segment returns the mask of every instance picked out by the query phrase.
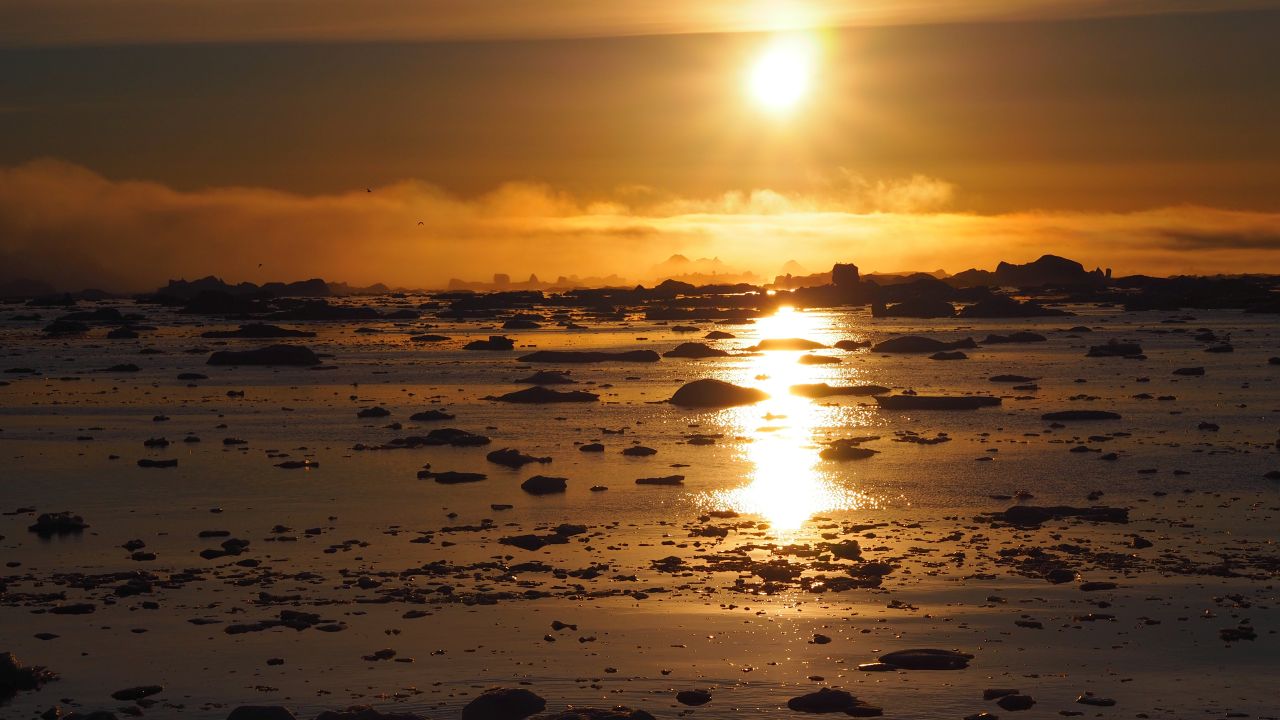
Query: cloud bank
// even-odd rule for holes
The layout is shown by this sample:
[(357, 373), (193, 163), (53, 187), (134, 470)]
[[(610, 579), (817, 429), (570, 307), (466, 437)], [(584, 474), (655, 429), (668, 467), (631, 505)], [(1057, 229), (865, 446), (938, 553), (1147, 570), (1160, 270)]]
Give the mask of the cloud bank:
[(1185, 206), (1126, 213), (1026, 212), (985, 216), (947, 210), (955, 188), (936, 178), (867, 179), (845, 171), (823, 194), (799, 195), (756, 189), (703, 198), (675, 197), (647, 187), (621, 188), (606, 198), (583, 198), (543, 184), (509, 183), (475, 198), (458, 197), (416, 180), (328, 195), (303, 195), (266, 189), (231, 187), (182, 192), (159, 183), (108, 179), (83, 167), (56, 160), (41, 160), (0, 169), (0, 279), (44, 279), (63, 289), (150, 290), (171, 278), (219, 275), (230, 281), (292, 280), (315, 277), (361, 284), (380, 282), (407, 287), (440, 287), (451, 277), (486, 279), (498, 271), (514, 276), (620, 275), (631, 281), (652, 281), (641, 272), (674, 253), (721, 258), (730, 266), (770, 277), (789, 259), (814, 269), (849, 260), (870, 271), (988, 268), (1000, 260), (1025, 261), (1050, 251), (1122, 273), (1280, 272), (1280, 214)]
[(283, 41), (385, 41), (591, 37), (710, 32), (771, 31), (799, 28), (1016, 20), (1043, 20), (1274, 8), (1274, 0), (1109, 0), (1105, 2), (1081, 2), (1077, 0), (929, 0), (907, 3), (896, 0), (865, 0), (853, 4), (844, 0), (711, 0), (695, 3), (678, 0), (420, 0), (114, 0), (6, 0), (0, 3), (0, 45), (95, 45), (157, 43)]

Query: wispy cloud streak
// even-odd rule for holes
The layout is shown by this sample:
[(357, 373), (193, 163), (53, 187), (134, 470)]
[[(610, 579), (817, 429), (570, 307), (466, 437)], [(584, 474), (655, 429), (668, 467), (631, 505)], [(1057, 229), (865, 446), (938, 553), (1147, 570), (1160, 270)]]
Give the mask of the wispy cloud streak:
[(1236, 10), (1277, 7), (1273, 0), (1110, 0), (1101, 3), (1076, 0), (933, 0), (905, 3), (895, 0), (811, 0), (804, 2), (773, 0), (605, 0), (340, 0), (6, 0), (0, 3), (0, 45), (63, 45), (209, 42), (438, 40), (588, 37), (711, 32), (764, 31), (817, 26), (835, 27), (1015, 20), (1042, 20)]

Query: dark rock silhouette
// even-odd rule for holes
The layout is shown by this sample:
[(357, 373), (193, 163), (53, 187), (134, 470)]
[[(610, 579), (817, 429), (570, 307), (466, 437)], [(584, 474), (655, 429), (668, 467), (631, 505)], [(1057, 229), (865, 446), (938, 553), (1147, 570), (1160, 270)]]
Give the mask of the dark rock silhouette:
[(314, 720), (428, 720), (424, 717), (416, 714), (406, 713), (383, 713), (366, 706), (354, 706), (342, 711), (323, 711)]
[(651, 350), (640, 350), (617, 352), (585, 351), (553, 351), (545, 350), (535, 352), (518, 358), (519, 362), (540, 363), (556, 363), (573, 364), (607, 362), (656, 362), (660, 360), (658, 353)]
[(679, 345), (675, 348), (662, 354), (663, 357), (679, 358), (700, 359), (715, 357), (725, 357), (730, 356), (728, 352), (716, 348), (712, 348), (702, 343), (692, 342), (686, 342)]
[(278, 706), (241, 706), (232, 710), (226, 720), (296, 720), (295, 715), (285, 708)]
[(766, 399), (768, 395), (758, 389), (743, 387), (715, 379), (703, 379), (687, 383), (675, 392), (669, 402), (678, 406), (693, 408), (727, 407), (754, 403)]
[(464, 347), (465, 350), (479, 351), (508, 351), (514, 349), (514, 340), (503, 336), (489, 336), (487, 340), (477, 340), (467, 343)]
[(806, 384), (794, 385), (790, 387), (790, 392), (804, 397), (817, 398), (846, 395), (851, 396), (872, 396), (890, 392), (890, 388), (874, 385), (834, 386), (824, 383)]
[(1151, 310), (1174, 311), (1186, 308), (1197, 309), (1259, 309), (1264, 312), (1276, 302), (1275, 277), (1204, 277), (1182, 276), (1159, 278), (1138, 275), (1117, 279), (1115, 286), (1125, 292), (1117, 297), (1128, 311), (1144, 311)]
[(991, 519), (1021, 527), (1036, 527), (1051, 520), (1059, 520), (1069, 518), (1077, 518), (1093, 522), (1128, 523), (1128, 509), (1102, 506), (1086, 507), (1016, 505), (1008, 508), (1007, 510), (990, 514)]
[(797, 361), (801, 364), (812, 365), (837, 364), (841, 362), (840, 358), (832, 356), (818, 354), (808, 353), (799, 357)]
[(933, 353), (941, 351), (959, 349), (976, 349), (977, 345), (972, 338), (948, 342), (922, 336), (900, 336), (876, 344), (871, 347), (871, 352), (899, 354)]
[[(432, 430), (425, 436), (413, 436), (393, 439), (385, 446), (376, 447), (372, 449), (384, 449), (411, 448), (429, 446), (442, 446), (469, 447), (487, 445), (492, 441), (489, 437), (456, 428), (441, 428)], [(371, 449), (364, 446), (357, 445), (355, 449)]]
[(934, 396), (901, 394), (903, 395), (881, 396), (874, 397), (881, 408), (896, 410), (968, 410), (1001, 405), (1001, 398), (986, 396)]
[(45, 282), (23, 278), (14, 278), (10, 279), (0, 280), (0, 299), (15, 300), (20, 300), (32, 298), (47, 297), (56, 295), (56, 289), (51, 285)]
[(44, 537), (67, 534), (78, 534), (89, 527), (82, 517), (67, 511), (44, 513), (38, 516), (36, 522), (28, 527), (29, 531)]
[(982, 345), (995, 344), (1010, 344), (1040, 342), (1048, 341), (1045, 336), (1037, 333), (1026, 331), (1017, 331), (1007, 335), (995, 334), (991, 334), (981, 341)]
[(903, 282), (890, 282), (883, 280), (873, 285), (873, 296), (871, 303), (880, 305), (909, 302), (918, 300), (949, 301), (964, 299), (976, 299), (980, 296), (985, 296), (985, 291), (977, 292), (968, 292), (959, 290), (950, 284), (936, 277), (921, 274)]
[(1269, 302), (1263, 302), (1246, 307), (1244, 312), (1259, 314), (1280, 314), (1280, 299), (1276, 299)]
[(482, 481), (487, 479), (487, 475), (481, 473), (467, 472), (447, 471), (437, 472), (429, 470), (423, 470), (418, 472), (417, 477), (420, 479), (431, 479), (440, 484), (459, 484)]
[[(799, 283), (800, 286), (786, 293), (779, 292), (778, 301), (785, 296), (789, 303), (798, 307), (830, 307), (865, 304), (870, 301), (877, 287), (874, 283), (864, 281), (861, 277), (857, 266), (849, 263), (836, 263), (831, 272), (814, 276), (815, 284)], [(830, 284), (821, 284), (825, 280)]]
[(170, 280), (167, 285), (158, 289), (155, 295), (188, 299), (206, 292), (219, 292), (234, 295), (248, 295), (272, 297), (328, 297), (335, 294), (324, 280), (316, 278), (291, 283), (275, 282), (261, 286), (246, 282), (233, 285), (213, 276), (207, 276), (193, 281), (179, 280)]
[(313, 351), (305, 347), (292, 345), (273, 345), (255, 350), (241, 351), (219, 351), (212, 354), (206, 362), (210, 365), (220, 366), (231, 365), (264, 365), (309, 366), (319, 365), (321, 361)]
[(870, 458), (879, 452), (875, 450), (861, 447), (864, 438), (852, 438), (835, 440), (828, 443), (826, 447), (819, 452), (819, 457), (825, 460), (846, 461)]
[(690, 706), (700, 706), (710, 702), (712, 697), (708, 692), (701, 690), (685, 690), (677, 693), (676, 698), (677, 702), (683, 705)]
[(1003, 709), (1010, 711), (1017, 711), (1028, 710), (1037, 703), (1031, 696), (1023, 694), (1012, 694), (1001, 697), (996, 701), (997, 705)]
[(643, 710), (636, 710), (623, 706), (618, 706), (610, 709), (587, 707), (574, 707), (561, 712), (543, 714), (538, 716), (533, 720), (655, 720), (654, 716)]
[(567, 478), (536, 475), (527, 479), (521, 484), (521, 488), (529, 494), (538, 495), (561, 493), (565, 492), (567, 488)]
[(183, 314), (208, 315), (244, 315), (260, 313), (269, 309), (264, 301), (254, 298), (236, 295), (223, 291), (215, 291), (211, 290), (201, 292), (191, 297), (183, 305), (179, 312)]
[(856, 265), (849, 263), (838, 263), (833, 266), (831, 273), (832, 284), (838, 288), (843, 289), (855, 289), (861, 284), (859, 269)]
[(1041, 416), (1041, 420), (1056, 421), (1084, 421), (1107, 420), (1116, 420), (1121, 419), (1121, 415), (1115, 412), (1096, 410), (1066, 410), (1046, 413)]
[(856, 698), (846, 691), (828, 688), (822, 688), (817, 691), (789, 699), (787, 704), (789, 709), (799, 712), (818, 714), (842, 712), (857, 702)]
[(1023, 288), (1031, 288), (1047, 286), (1070, 287), (1094, 287), (1106, 285), (1108, 274), (1099, 269), (1087, 272), (1081, 263), (1053, 255), (1044, 255), (1034, 261), (1021, 265), (1001, 261), (993, 272), (973, 269), (957, 273), (947, 280), (958, 287), (970, 287), (979, 286), (994, 287), (1009, 286)]
[(685, 476), (681, 475), (671, 475), (669, 476), (642, 478), (636, 479), (635, 484), (640, 485), (679, 486), (683, 484)]
[(60, 294), (54, 293), (50, 294), (34, 297), (25, 303), (27, 307), (73, 307), (76, 303), (76, 299), (69, 293)]
[(561, 384), (575, 384), (578, 382), (569, 377), (569, 371), (538, 371), (529, 376), (515, 380), (514, 382), (524, 384), (544, 385)]
[(240, 326), (238, 330), (228, 331), (209, 331), (202, 333), (200, 337), (225, 339), (236, 338), (263, 339), (280, 338), (304, 338), (315, 337), (315, 332), (295, 330), (262, 323), (254, 323)]
[(1103, 345), (1091, 346), (1086, 357), (1134, 357), (1141, 356), (1143, 351), (1140, 345), (1136, 343), (1130, 343), (1120, 342), (1114, 339)]
[(314, 469), (319, 467), (319, 463), (312, 460), (288, 460), (274, 465), (282, 469)]
[(570, 391), (559, 391), (539, 386), (524, 389), (497, 396), (486, 396), (486, 400), (515, 403), (536, 404), (568, 402), (593, 402), (599, 400), (599, 395), (590, 392), (578, 390)]
[[(675, 307), (649, 306), (645, 312), (645, 319), (657, 321), (724, 321), (753, 319), (762, 316), (763, 312), (753, 307), (734, 307), (706, 306), (706, 301), (701, 298), (683, 299), (671, 303), (681, 306)], [(715, 296), (714, 299), (725, 304), (759, 304), (758, 300), (736, 299), (724, 296)], [(692, 304), (701, 305), (698, 307), (687, 307)]]
[(493, 318), (512, 310), (527, 309), (546, 300), (544, 294), (538, 291), (520, 290), (479, 293), (465, 292), (452, 292), (436, 294), (436, 299), (449, 302), (447, 308), (440, 312), (438, 316), (458, 320), (470, 318)]
[(420, 313), (410, 310), (399, 310), (384, 314), (371, 308), (340, 305), (333, 305), (321, 300), (300, 302), (294, 301), (291, 306), (265, 315), (267, 319), (302, 321), (349, 321), (372, 320), (409, 320), (418, 318)]
[(967, 668), (970, 660), (974, 658), (972, 654), (948, 650), (934, 649), (911, 649), (887, 653), (878, 658), (880, 662), (900, 668), (910, 670), (957, 670)]
[(875, 717), (883, 714), (883, 709), (865, 703), (844, 690), (828, 688), (821, 688), (816, 692), (794, 697), (788, 700), (788, 708), (797, 712), (816, 714), (840, 713), (852, 717)]
[(140, 315), (132, 314), (127, 316), (123, 314), (116, 308), (99, 308), (91, 311), (80, 311), (68, 313), (58, 318), (63, 321), (96, 324), (120, 324), (141, 319)]
[(762, 340), (754, 346), (747, 347), (747, 351), (800, 351), (826, 348), (827, 346), (818, 342), (801, 338), (774, 338)]
[(505, 321), (502, 326), (503, 330), (523, 330), (538, 329), (542, 327), (541, 324), (532, 320), (515, 318)]
[(6, 700), (13, 697), (17, 692), (37, 690), (46, 683), (56, 679), (58, 675), (40, 666), (24, 666), (13, 653), (9, 652), (0, 653), (0, 701)]
[(455, 419), (456, 415), (437, 409), (432, 409), (414, 414), (410, 416), (410, 420), (414, 422), (425, 422), (450, 420)]
[(514, 469), (519, 469), (527, 464), (535, 463), (546, 464), (552, 461), (551, 457), (541, 457), (529, 455), (513, 448), (503, 448), (486, 454), (486, 459), (490, 462)]
[(75, 335), (87, 333), (90, 329), (89, 325), (82, 322), (58, 319), (50, 323), (43, 328), (43, 332), (49, 335), (59, 336), (68, 335)]
[(693, 294), (697, 293), (697, 287), (690, 283), (668, 278), (657, 284), (653, 289), (653, 295), (657, 297), (670, 298), (674, 298), (680, 295)]
[(145, 468), (162, 469), (175, 467), (179, 464), (177, 459), (165, 459), (157, 460), (148, 458), (138, 459), (136, 465), (141, 468)]
[(163, 686), (157, 685), (149, 685), (126, 688), (116, 691), (111, 694), (112, 699), (127, 702), (131, 702), (160, 693), (164, 690)]

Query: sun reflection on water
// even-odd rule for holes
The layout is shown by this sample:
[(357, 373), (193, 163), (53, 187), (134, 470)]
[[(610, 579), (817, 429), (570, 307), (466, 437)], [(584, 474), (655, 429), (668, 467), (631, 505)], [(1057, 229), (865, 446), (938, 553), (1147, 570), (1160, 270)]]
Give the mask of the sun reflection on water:
[[(791, 385), (820, 382), (850, 382), (856, 370), (844, 365), (814, 365), (798, 362), (807, 351), (775, 350), (760, 352), (723, 379), (767, 391), (770, 397), (767, 401), (726, 411), (727, 421), (737, 429), (735, 434), (751, 440), (741, 445), (744, 459), (751, 464), (746, 485), (708, 494), (707, 505), (765, 517), (775, 532), (796, 532), (812, 517), (823, 513), (875, 506), (874, 499), (833, 476), (833, 468), (819, 458), (815, 432), (825, 427), (859, 425), (859, 409), (850, 405), (824, 406), (789, 392)], [(785, 307), (773, 315), (756, 321), (757, 341), (766, 339), (805, 338), (829, 344), (834, 340), (831, 315), (796, 311)], [(842, 355), (839, 351), (819, 350), (824, 354)]]

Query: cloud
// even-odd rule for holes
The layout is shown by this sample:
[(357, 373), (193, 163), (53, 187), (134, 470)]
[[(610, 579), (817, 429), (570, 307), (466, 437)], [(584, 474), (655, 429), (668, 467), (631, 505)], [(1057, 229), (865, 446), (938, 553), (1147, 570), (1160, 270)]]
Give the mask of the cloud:
[(951, 204), (955, 187), (946, 181), (918, 174), (905, 178), (871, 179), (841, 167), (821, 191), (803, 195), (782, 193), (767, 189), (728, 192), (709, 198), (662, 197), (649, 189), (646, 197), (632, 198), (629, 209), (651, 216), (664, 217), (706, 214), (764, 216), (827, 213), (868, 213), (873, 212), (916, 213), (942, 210)]
[(1170, 247), (1189, 250), (1209, 250), (1227, 248), (1257, 250), (1280, 251), (1280, 233), (1273, 228), (1246, 227), (1239, 230), (1165, 230), (1164, 234)]
[(781, 30), (799, 28), (1016, 20), (1035, 20), (1221, 11), (1275, 7), (1271, 0), (1109, 0), (1105, 3), (1070, 0), (934, 0), (906, 3), (896, 0), (810, 0), (806, 3), (780, 0), (714, 0), (692, 3), (680, 0), (450, 0), (142, 0), (6, 0), (0, 3), (0, 45), (94, 45), (195, 42), (443, 40), (509, 38), (549, 38)]
[(363, 284), (378, 282), (410, 287), (442, 286), (450, 277), (484, 279), (496, 272), (544, 277), (618, 274), (632, 281), (651, 281), (642, 272), (673, 253), (720, 258), (729, 266), (770, 276), (788, 259), (819, 269), (837, 261), (854, 261), (866, 270), (990, 267), (1000, 260), (1026, 261), (1048, 251), (1126, 273), (1280, 272), (1280, 214), (1185, 206), (1126, 213), (1031, 212), (985, 216), (944, 210), (954, 191), (945, 181), (922, 176), (879, 180), (842, 171), (826, 191), (803, 195), (755, 189), (702, 198), (667, 196), (651, 188), (627, 187), (606, 198), (583, 199), (561, 189), (533, 183), (509, 183), (476, 198), (463, 198), (414, 180), (340, 194), (304, 195), (260, 188), (236, 187), (181, 191), (153, 182), (108, 179), (86, 168), (53, 159), (0, 168), (0, 278), (45, 279), (62, 288), (152, 289), (170, 278), (218, 275), (232, 281), (290, 280), (317, 277)]

